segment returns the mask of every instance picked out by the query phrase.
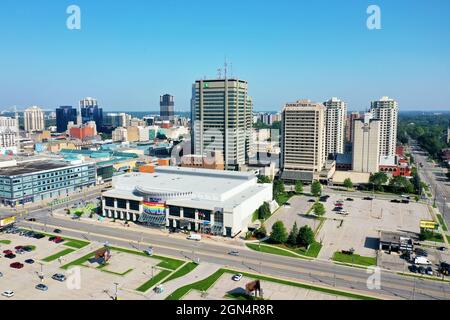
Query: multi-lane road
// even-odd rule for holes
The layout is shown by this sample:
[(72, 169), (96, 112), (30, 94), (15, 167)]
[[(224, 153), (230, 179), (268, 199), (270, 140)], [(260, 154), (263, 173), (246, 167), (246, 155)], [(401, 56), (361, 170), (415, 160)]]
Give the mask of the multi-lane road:
[[(306, 260), (260, 253), (246, 249), (241, 242), (229, 243), (219, 240), (205, 240), (201, 242), (191, 242), (182, 237), (158, 231), (150, 232), (141, 232), (137, 230), (113, 227), (82, 221), (75, 221), (67, 219), (49, 216), (43, 213), (36, 212), (40, 217), (36, 223), (21, 221), (20, 225), (38, 230), (43, 230), (50, 232), (56, 227), (62, 229), (65, 235), (94, 241), (143, 250), (146, 246), (151, 245), (158, 254), (193, 260), (199, 258), (201, 262), (208, 262), (225, 266), (239, 270), (258, 273), (295, 280), (342, 290), (354, 291), (358, 293), (388, 299), (450, 299), (450, 283), (402, 276), (398, 274), (382, 270), (380, 274), (381, 285), (380, 289), (368, 289), (367, 280), (371, 275), (364, 269), (348, 267), (334, 264), (328, 261), (312, 260)], [(228, 252), (236, 248), (241, 252), (239, 257), (230, 256)]]
[(418, 151), (417, 146), (414, 146), (413, 154), (417, 163), (421, 163), (424, 167), (419, 168), (419, 174), (421, 179), (427, 184), (431, 187), (431, 191), (436, 200), (436, 204), (439, 209), (443, 214), (447, 224), (450, 226), (450, 182), (446, 176), (447, 169), (443, 167), (439, 166), (427, 161), (429, 156), (423, 151)]

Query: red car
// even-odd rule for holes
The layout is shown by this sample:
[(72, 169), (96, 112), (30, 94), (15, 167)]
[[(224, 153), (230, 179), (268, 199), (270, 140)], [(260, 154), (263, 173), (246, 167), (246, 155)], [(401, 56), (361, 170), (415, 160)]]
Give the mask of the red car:
[(15, 250), (21, 250), (25, 247), (21, 246), (17, 246), (16, 248), (15, 246)]
[(6, 250), (2, 252), (5, 254), (3, 255), (9, 255), (14, 253), (10, 250)]
[(13, 263), (10, 265), (11, 268), (16, 269), (22, 269), (24, 266), (24, 264), (17, 262)]
[(58, 244), (64, 242), (64, 239), (63, 239), (59, 237), (58, 237), (53, 241)]

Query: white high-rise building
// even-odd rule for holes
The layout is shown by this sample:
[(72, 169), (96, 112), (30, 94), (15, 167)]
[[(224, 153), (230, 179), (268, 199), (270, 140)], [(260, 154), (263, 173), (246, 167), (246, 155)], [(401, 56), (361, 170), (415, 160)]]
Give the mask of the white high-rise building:
[(345, 127), (347, 112), (347, 104), (343, 101), (334, 97), (324, 103), (326, 110), (326, 144), (325, 148), (327, 157), (330, 154), (343, 154), (345, 150), (344, 148), (345, 134)]
[(358, 172), (370, 173), (372, 174), (379, 171), (380, 151), (380, 130), (381, 120), (373, 118), (372, 114), (368, 113), (362, 118), (354, 119), (353, 124), (353, 171)]
[(394, 100), (387, 97), (383, 97), (379, 100), (371, 103), (371, 108), (370, 112), (374, 118), (380, 120), (380, 156), (395, 156), (396, 154), (397, 135), (398, 117), (398, 103)]
[(112, 133), (112, 138), (113, 142), (127, 142), (128, 140), (128, 133), (126, 128), (120, 127), (118, 128), (116, 128)]
[(13, 118), (5, 117), (0, 117), (0, 155), (6, 155), (11, 153), (15, 154), (18, 150), (18, 146), (19, 142), (18, 137), (18, 129), (19, 131), (17, 120)]
[(248, 96), (248, 82), (237, 79), (215, 79), (213, 80), (200, 80), (196, 81), (193, 87), (192, 112), (192, 129), (194, 153), (198, 155), (203, 155), (208, 156), (215, 152), (219, 152), (224, 155), (225, 167), (226, 170), (236, 170), (248, 161), (250, 148), (250, 142), (252, 131), (252, 101), (250, 96)]
[(35, 106), (29, 108), (24, 111), (24, 127), (26, 132), (30, 133), (38, 131), (42, 131), (45, 130), (45, 126), (44, 113), (39, 107)]
[(326, 132), (325, 123), (325, 114), (326, 112), (324, 104), (314, 103), (309, 100), (301, 100), (294, 103), (286, 104), (282, 113), (282, 157), (281, 161), (282, 175), (283, 180), (292, 181), (296, 181), (300, 180), (308, 182), (315, 180), (319, 180), (321, 171), (325, 166), (326, 158), (325, 145), (326, 141), (325, 136)]

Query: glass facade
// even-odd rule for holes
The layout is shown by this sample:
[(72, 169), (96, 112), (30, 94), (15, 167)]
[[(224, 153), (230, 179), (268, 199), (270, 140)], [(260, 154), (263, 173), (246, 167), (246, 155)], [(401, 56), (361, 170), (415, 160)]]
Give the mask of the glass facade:
[(96, 185), (96, 169), (94, 164), (87, 164), (76, 167), (68, 167), (51, 170), (43, 172), (25, 174), (17, 176), (0, 176), (0, 202), (5, 205), (14, 206), (26, 203), (35, 202), (53, 198), (69, 194), (86, 186)]

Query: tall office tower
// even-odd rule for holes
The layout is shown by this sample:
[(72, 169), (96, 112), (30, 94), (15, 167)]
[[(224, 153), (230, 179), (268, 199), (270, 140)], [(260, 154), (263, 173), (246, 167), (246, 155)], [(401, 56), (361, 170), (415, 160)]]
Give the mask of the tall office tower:
[(19, 140), (18, 134), (19, 130), (18, 124), (16, 119), (7, 117), (0, 117), (0, 155), (11, 155), (17, 153), (18, 150)]
[(174, 97), (168, 94), (166, 94), (160, 97), (160, 117), (162, 121), (173, 121), (174, 119), (174, 105), (175, 107), (174, 101)]
[(42, 131), (45, 130), (44, 112), (38, 107), (34, 106), (29, 108), (24, 111), (24, 123), (25, 131), (30, 133), (38, 131)]
[(191, 105), (192, 120), (193, 150), (195, 154), (208, 156), (215, 152), (220, 152), (224, 155), (225, 167), (226, 170), (237, 170), (248, 161), (252, 126), (252, 101), (248, 94), (248, 82), (237, 79), (216, 79), (214, 80), (199, 80), (195, 82), (193, 93), (194, 96)]
[(326, 110), (326, 155), (335, 154), (343, 154), (345, 150), (344, 149), (344, 145), (345, 125), (347, 113), (347, 104), (337, 98), (334, 97), (324, 103)]
[(381, 120), (380, 129), (380, 156), (395, 156), (396, 154), (397, 135), (398, 115), (398, 103), (394, 100), (387, 97), (382, 97), (379, 101), (375, 101), (371, 103), (371, 108), (370, 112), (372, 113), (373, 117)]
[(77, 110), (71, 106), (60, 106), (60, 107), (56, 109), (56, 120), (57, 132), (59, 133), (63, 133), (67, 131), (69, 121), (70, 122), (76, 122), (77, 120)]
[[(96, 126), (100, 131), (103, 126), (103, 110), (98, 105), (97, 100), (89, 97), (86, 98), (82, 100), (81, 100), (79, 104), (80, 108), (80, 115), (82, 123), (85, 124), (93, 120), (96, 124)], [(77, 124), (79, 124), (78, 121)]]
[(294, 103), (286, 104), (282, 112), (282, 130), (281, 134), (282, 144), (282, 157), (281, 161), (282, 175), (282, 179), (288, 181), (300, 181), (310, 182), (314, 180), (319, 180), (319, 174), (325, 165), (326, 159), (326, 152), (325, 148), (326, 140), (326, 129), (325, 125), (326, 115), (326, 107), (322, 104), (314, 103), (309, 100), (301, 100)]
[(346, 122), (346, 128), (345, 139), (347, 143), (353, 143), (353, 130), (354, 126), (353, 124), (355, 119), (359, 119), (361, 116), (359, 112), (352, 112), (352, 113), (347, 115)]
[(355, 119), (353, 123), (353, 171), (357, 172), (372, 173), (379, 172), (380, 150), (380, 137), (381, 121), (378, 119), (374, 119), (372, 114), (366, 113), (363, 118)]
[(447, 144), (450, 144), (450, 119), (449, 122), (447, 132)]

